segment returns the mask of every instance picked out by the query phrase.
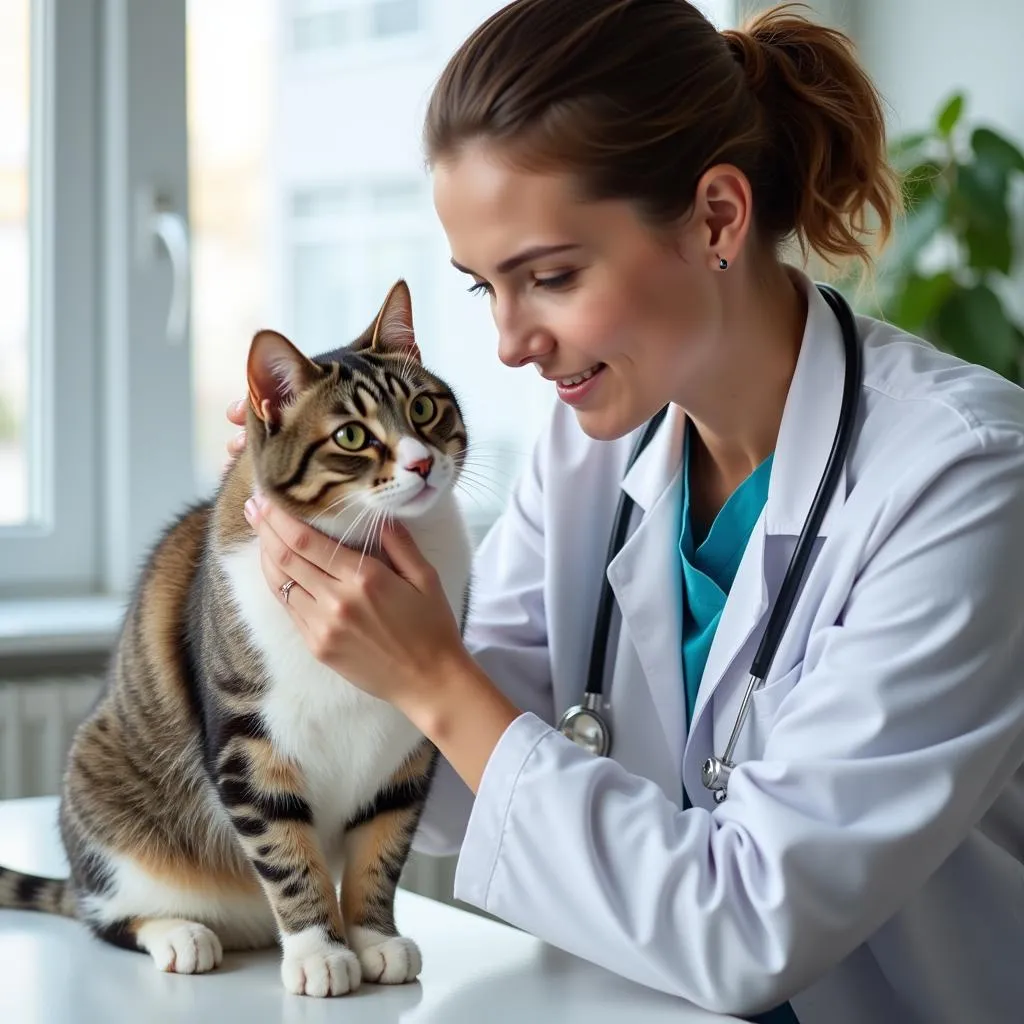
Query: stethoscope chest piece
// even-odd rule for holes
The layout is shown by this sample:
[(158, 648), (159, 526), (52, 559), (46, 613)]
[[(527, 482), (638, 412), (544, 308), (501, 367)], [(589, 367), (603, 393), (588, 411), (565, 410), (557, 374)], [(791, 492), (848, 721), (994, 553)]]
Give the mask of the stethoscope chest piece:
[(715, 803), (722, 803), (726, 800), (729, 777), (735, 765), (728, 761), (714, 756), (704, 760), (701, 771), (701, 780), (704, 787), (712, 792)]
[(603, 757), (608, 756), (611, 746), (611, 733), (607, 722), (599, 709), (601, 701), (600, 694), (586, 692), (583, 696), (583, 702), (567, 709), (563, 714), (558, 724), (558, 731), (590, 753)]

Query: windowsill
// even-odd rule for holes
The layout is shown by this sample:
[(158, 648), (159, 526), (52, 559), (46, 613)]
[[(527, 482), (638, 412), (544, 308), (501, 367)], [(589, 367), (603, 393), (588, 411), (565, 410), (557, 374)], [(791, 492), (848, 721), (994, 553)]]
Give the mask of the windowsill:
[[(89, 596), (58, 598), (32, 598), (0, 600), (0, 658), (77, 654), (100, 654), (108, 652), (115, 642), (126, 607), (126, 598), (93, 595)], [(464, 510), (474, 547), (479, 543), (496, 518), (495, 509)]]
[(125, 599), (103, 596), (80, 597), (43, 599), (39, 598), (0, 601), (0, 657), (80, 653), (101, 653), (109, 650), (116, 638), (125, 608)]

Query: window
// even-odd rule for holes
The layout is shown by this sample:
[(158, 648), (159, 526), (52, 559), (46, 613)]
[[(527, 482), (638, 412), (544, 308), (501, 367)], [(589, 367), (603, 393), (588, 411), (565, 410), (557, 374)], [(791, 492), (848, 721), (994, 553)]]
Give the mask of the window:
[(418, 326), (429, 317), (432, 279), (425, 181), (422, 176), (408, 180), (366, 182), (299, 190), (290, 206), (303, 212), (289, 223), (285, 273), (289, 286), (285, 302), (284, 321), (301, 347), (311, 352), (327, 351), (358, 336), (371, 320), (376, 306), (399, 277), (407, 279), (414, 294), (414, 315)]
[(93, 359), (95, 302), (94, 255), (94, 118), (93, 2), (71, 3), (66, 0), (9, 0), (0, 6), (0, 271), (5, 308), (0, 321), (0, 598), (53, 591), (81, 592), (94, 586), (98, 566), (96, 545), (97, 465), (93, 434), (96, 424)]
[(296, 51), (301, 52), (340, 48), (348, 44), (351, 36), (350, 19), (352, 11), (343, 9), (322, 11), (296, 15), (292, 22), (292, 45)]
[(371, 36), (382, 38), (414, 33), (419, 30), (420, 24), (419, 17), (420, 13), (418, 0), (376, 0), (369, 5)]
[[(424, 100), (450, 52), (501, 0), (169, 0), (161, 4), (107, 3), (102, 0), (6, 0), (0, 6), (0, 259), (5, 307), (0, 323), (0, 602), (29, 595), (125, 595), (161, 527), (188, 501), (211, 492), (225, 463), (226, 403), (245, 393), (245, 361), (253, 332), (267, 325), (284, 331), (309, 352), (342, 343), (364, 329), (397, 276), (410, 280), (420, 345), (430, 366), (453, 384), (462, 402), (478, 462), (465, 501), (485, 519), (501, 506), (553, 396), (539, 378), (500, 366), (488, 304), (466, 295), (464, 280), (448, 266), (448, 246), (434, 214), (419, 146)], [(328, 60), (298, 60), (298, 54), (331, 54)], [(719, 17), (730, 3), (711, 2)]]
[(32, 350), (29, 337), (29, 216), (28, 212), (31, 90), (30, 85), (30, 5), (28, 0), (7, 3), (0, 11), (0, 206), (0, 280), (4, 281), (5, 312), (0, 321), (0, 527), (25, 523), (29, 517), (29, 440), (26, 429), (30, 420), (29, 397), (31, 393), (29, 361)]
[[(379, 0), (375, 3), (292, 3), (286, 20), (275, 19), (272, 0), (192, 0), (188, 7), (190, 184), (193, 240), (193, 384), (198, 490), (209, 492), (225, 464), (225, 444), (232, 430), (223, 413), (228, 402), (245, 394), (245, 361), (253, 332), (265, 326), (280, 330), (310, 355), (351, 341), (370, 323), (391, 285), (401, 276), (410, 283), (417, 335), (426, 362), (457, 390), (473, 444), (475, 465), (462, 490), (467, 514), (482, 521), (492, 518), (502, 503), (552, 396), (537, 376), (508, 370), (495, 359), (495, 334), (486, 303), (466, 294), (464, 280), (448, 265), (448, 246), (436, 218), (419, 145), (423, 100), (451, 51), (476, 23), (501, 5), (496, 1), (444, 6), (445, 20), (437, 18), (443, 1)], [(445, 30), (400, 64), (369, 47), (358, 66), (342, 62), (321, 66), (313, 82), (294, 56), (296, 18), (325, 15), (329, 9), (352, 15), (347, 25), (361, 38), (419, 32), (429, 18)]]
[(426, 0), (300, 0), (292, 5), (290, 20), (290, 47), (297, 54), (354, 49), (369, 42), (414, 36), (423, 30), (423, 7)]

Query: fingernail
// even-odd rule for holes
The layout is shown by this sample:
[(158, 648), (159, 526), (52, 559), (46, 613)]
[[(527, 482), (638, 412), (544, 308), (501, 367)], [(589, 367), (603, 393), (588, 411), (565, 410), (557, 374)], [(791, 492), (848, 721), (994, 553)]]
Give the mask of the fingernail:
[(237, 414), (243, 411), (245, 404), (244, 400), (239, 399), (232, 403), (230, 410), (232, 414)]
[(254, 501), (250, 498), (245, 502), (244, 509), (244, 513), (245, 517), (250, 524), (252, 524), (257, 512)]

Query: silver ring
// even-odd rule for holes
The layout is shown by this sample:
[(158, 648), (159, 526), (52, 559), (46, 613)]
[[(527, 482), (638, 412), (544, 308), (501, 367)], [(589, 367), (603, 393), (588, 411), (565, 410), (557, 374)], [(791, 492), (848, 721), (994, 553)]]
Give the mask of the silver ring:
[(278, 589), (285, 604), (288, 604), (290, 590), (296, 583), (295, 579), (289, 579)]

